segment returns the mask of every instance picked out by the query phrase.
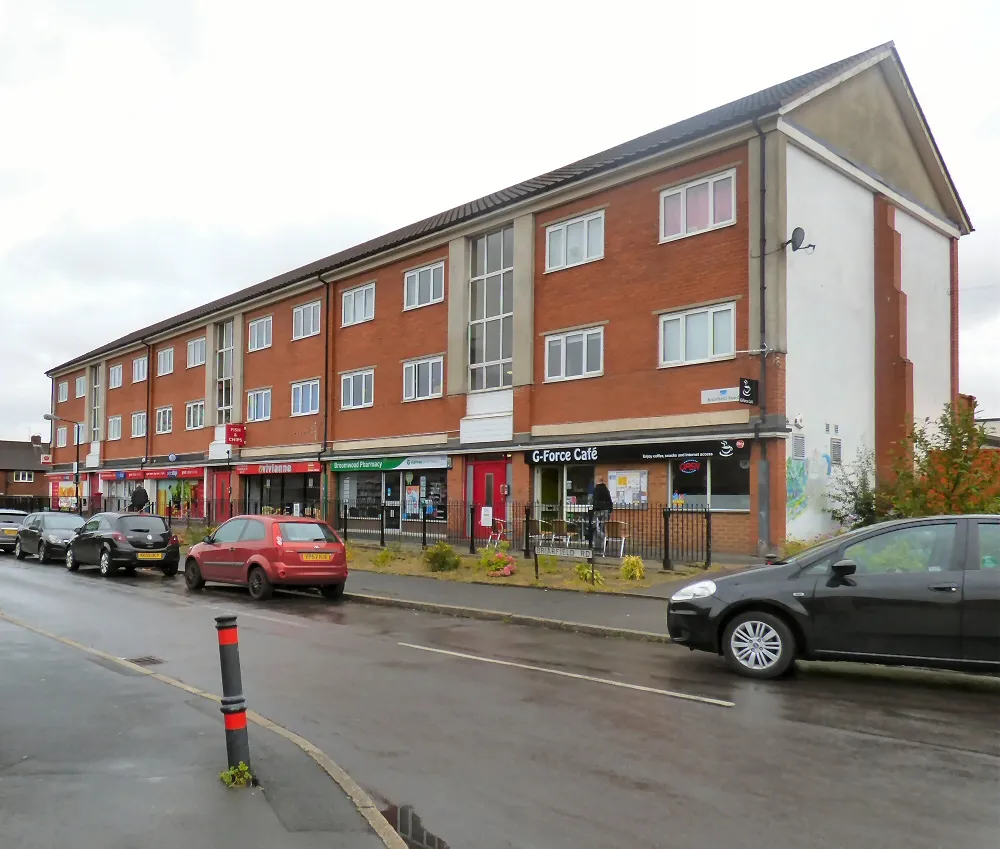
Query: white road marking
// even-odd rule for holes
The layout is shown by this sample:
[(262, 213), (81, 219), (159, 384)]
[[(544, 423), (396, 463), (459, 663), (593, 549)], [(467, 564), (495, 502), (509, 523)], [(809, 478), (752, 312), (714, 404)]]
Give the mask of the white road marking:
[(256, 613), (244, 610), (234, 610), (217, 605), (208, 605), (209, 609), (217, 611), (224, 614), (240, 617), (249, 617), (286, 625), (304, 628), (308, 628), (310, 624), (301, 622), (288, 618), (280, 618)]
[(400, 646), (454, 657), (549, 674), (580, 680), (587, 681), (659, 695), (721, 707), (731, 708), (736, 706), (734, 702), (703, 696), (655, 688), (576, 673), (476, 655), (403, 642), (398, 642)]

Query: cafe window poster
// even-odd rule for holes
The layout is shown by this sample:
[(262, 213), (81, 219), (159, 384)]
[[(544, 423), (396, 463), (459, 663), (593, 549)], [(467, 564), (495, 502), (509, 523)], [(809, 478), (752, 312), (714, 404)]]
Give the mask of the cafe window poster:
[(612, 500), (616, 505), (629, 506), (646, 506), (648, 502), (648, 470), (624, 470), (622, 471), (610, 471), (608, 476), (609, 488)]
[(406, 519), (415, 519), (420, 517), (420, 499), (421, 497), (419, 484), (407, 484), (405, 488), (404, 514)]

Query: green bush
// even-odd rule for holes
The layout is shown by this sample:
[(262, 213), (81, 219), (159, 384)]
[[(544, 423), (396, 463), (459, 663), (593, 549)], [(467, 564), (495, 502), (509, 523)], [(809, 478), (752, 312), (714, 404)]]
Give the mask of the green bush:
[(393, 562), (402, 558), (402, 547), (397, 543), (392, 543), (378, 552), (373, 559), (373, 563), (379, 568), (386, 568)]
[(591, 564), (584, 562), (576, 564), (575, 571), (578, 579), (597, 586), (604, 584), (604, 578), (601, 572), (595, 568), (592, 569)]
[(620, 570), (620, 575), (623, 580), (634, 581), (643, 580), (645, 576), (643, 559), (635, 555), (629, 555), (623, 559)]
[(461, 562), (459, 557), (452, 546), (443, 541), (439, 541), (424, 552), (423, 559), (429, 570), (435, 572), (453, 571), (458, 569)]
[(345, 554), (346, 560), (349, 564), (355, 557), (355, 549), (353, 545), (349, 542), (344, 542), (345, 550)]
[(542, 555), (538, 557), (539, 569), (540, 573), (551, 574), (555, 574), (559, 572), (558, 559), (552, 555)]
[(250, 787), (254, 782), (254, 778), (247, 764), (241, 761), (236, 767), (231, 767), (219, 774), (220, 779), (228, 787)]

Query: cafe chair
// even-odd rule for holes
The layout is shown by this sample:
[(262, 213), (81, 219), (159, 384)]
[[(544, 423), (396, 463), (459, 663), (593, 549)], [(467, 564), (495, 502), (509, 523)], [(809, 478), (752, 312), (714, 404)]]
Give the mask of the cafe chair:
[(572, 540), (577, 537), (576, 525), (561, 519), (552, 521), (552, 535), (553, 543), (562, 540), (564, 544), (568, 546)]
[(552, 541), (552, 529), (550, 523), (543, 520), (533, 519), (529, 519), (527, 523), (527, 533), (529, 538), (535, 546)]
[(499, 544), (502, 540), (508, 541), (506, 534), (506, 521), (495, 517), (492, 523), (492, 527), (486, 545), (487, 548), (491, 546), (498, 548)]
[(604, 537), (602, 551), (602, 556), (606, 555), (609, 540), (620, 543), (619, 558), (623, 556), (627, 540), (628, 530), (627, 526), (624, 521), (613, 520), (604, 523)]

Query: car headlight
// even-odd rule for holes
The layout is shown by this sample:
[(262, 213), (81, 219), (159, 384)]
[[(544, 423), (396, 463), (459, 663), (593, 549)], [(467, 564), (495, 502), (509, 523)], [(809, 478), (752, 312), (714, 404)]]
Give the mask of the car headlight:
[(46, 535), (46, 539), (49, 543), (58, 544), (62, 543), (62, 540), (57, 536), (53, 534)]
[(715, 582), (711, 580), (704, 580), (687, 586), (679, 590), (672, 595), (670, 600), (676, 602), (708, 597), (714, 595), (717, 588)]

